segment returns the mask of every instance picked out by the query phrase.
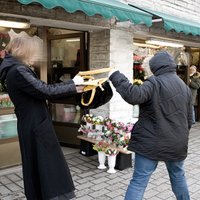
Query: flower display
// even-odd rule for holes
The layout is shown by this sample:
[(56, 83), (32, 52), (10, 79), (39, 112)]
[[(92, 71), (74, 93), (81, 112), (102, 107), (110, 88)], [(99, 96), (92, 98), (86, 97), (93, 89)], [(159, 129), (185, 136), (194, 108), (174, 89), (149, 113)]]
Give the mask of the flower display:
[(92, 120), (93, 124), (97, 124), (96, 125), (98, 124), (103, 125), (104, 123), (104, 118), (101, 116), (95, 116), (95, 118), (94, 116)]
[(89, 132), (90, 131), (87, 126), (83, 125), (82, 124), (78, 130), (78, 132), (84, 133), (83, 134), (83, 135), (87, 135)]
[[(139, 80), (144, 81), (145, 77), (145, 71), (143, 67), (142, 66), (142, 62), (143, 64), (144, 57), (134, 54), (133, 59), (134, 62), (133, 67), (133, 75), (134, 79), (138, 79)], [(139, 85), (138, 82), (137, 80), (136, 84), (137, 84), (138, 85)]]
[(134, 64), (133, 70), (134, 72), (134, 79), (139, 79), (143, 81), (144, 81), (145, 77), (145, 72), (144, 68), (142, 68), (141, 64)]
[(105, 152), (106, 150), (109, 146), (109, 144), (107, 142), (103, 141), (99, 141), (99, 142), (93, 145), (93, 149), (99, 152), (100, 151), (101, 151)]
[(137, 63), (142, 63), (142, 62), (144, 58), (144, 57), (134, 54), (133, 57), (134, 62)]
[(93, 119), (94, 115), (92, 114), (85, 114), (87, 115), (83, 115), (82, 120), (83, 121), (88, 123), (92, 123), (93, 121)]
[(82, 133), (84, 135), (92, 138), (97, 140), (95, 141), (100, 141), (100, 142), (94, 145), (94, 149), (98, 151), (103, 148), (105, 150), (104, 146), (103, 145), (107, 146), (111, 145), (110, 146), (118, 148), (126, 149), (130, 138), (132, 127), (133, 129), (133, 125), (134, 124), (130, 123), (125, 124), (125, 123), (110, 119), (109, 117), (104, 118), (101, 116), (96, 116), (87, 114), (86, 116), (83, 116), (83, 121), (87, 121), (88, 120), (88, 118), (91, 123), (96, 125), (95, 127), (100, 124), (100, 125), (104, 126), (104, 128), (100, 130), (96, 128), (92, 129), (89, 126), (85, 125), (81, 125), (78, 131)]

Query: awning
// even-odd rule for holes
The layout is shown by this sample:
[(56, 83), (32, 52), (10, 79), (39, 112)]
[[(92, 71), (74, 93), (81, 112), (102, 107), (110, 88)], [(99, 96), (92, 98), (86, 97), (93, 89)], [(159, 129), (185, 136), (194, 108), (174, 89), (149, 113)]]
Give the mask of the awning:
[(162, 18), (162, 19), (164, 23), (164, 29), (167, 31), (174, 30), (178, 33), (182, 32), (186, 34), (199, 35), (200, 35), (200, 23), (195, 22), (187, 19), (178, 17), (176, 16), (170, 15), (156, 11), (151, 10), (149, 9), (143, 8), (129, 4), (130, 5), (143, 11), (148, 12), (148, 13), (160, 18)]
[(104, 18), (108, 19), (114, 17), (120, 21), (127, 21), (129, 20), (135, 24), (145, 23), (148, 27), (152, 25), (152, 15), (148, 13), (142, 11), (138, 9), (128, 5), (116, 0), (19, 0), (17, 1), (23, 4), (38, 3), (42, 5), (44, 7), (48, 9), (51, 9), (56, 7), (60, 7), (64, 8), (67, 12), (72, 13), (76, 12), (77, 11), (83, 11), (86, 15), (91, 16), (98, 14), (102, 15)]

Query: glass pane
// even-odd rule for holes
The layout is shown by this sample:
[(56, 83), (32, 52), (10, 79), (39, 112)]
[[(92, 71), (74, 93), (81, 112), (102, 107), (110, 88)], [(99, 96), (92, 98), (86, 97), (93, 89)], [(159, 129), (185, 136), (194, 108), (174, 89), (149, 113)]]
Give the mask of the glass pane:
[(9, 115), (4, 115), (0, 116), (0, 139), (3, 139), (15, 137), (17, 136), (17, 120), (15, 114), (11, 114)]
[(51, 56), (52, 66), (53, 68), (66, 67), (66, 68), (71, 67), (75, 67), (79, 65), (80, 61), (80, 38), (78, 37), (74, 38), (70, 38), (54, 40), (51, 41)]
[(75, 105), (69, 104), (51, 104), (52, 106), (52, 118), (54, 121), (61, 122), (78, 123), (80, 123), (81, 114), (80, 109), (80, 107)]

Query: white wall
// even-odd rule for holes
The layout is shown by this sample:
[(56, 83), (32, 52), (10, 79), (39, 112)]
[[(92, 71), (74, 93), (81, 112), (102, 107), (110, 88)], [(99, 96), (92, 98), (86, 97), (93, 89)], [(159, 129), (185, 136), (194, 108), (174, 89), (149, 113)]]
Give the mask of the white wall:
[[(112, 30), (111, 28), (110, 35), (110, 66), (116, 67), (116, 69), (118, 69), (129, 78), (130, 81), (132, 81), (133, 73), (132, 75), (133, 61), (133, 35), (127, 31), (121, 30)], [(126, 121), (130, 118), (132, 117), (133, 109), (132, 105), (126, 103), (116, 91), (114, 87), (113, 92), (114, 90), (114, 95), (110, 102), (110, 118), (118, 120)]]

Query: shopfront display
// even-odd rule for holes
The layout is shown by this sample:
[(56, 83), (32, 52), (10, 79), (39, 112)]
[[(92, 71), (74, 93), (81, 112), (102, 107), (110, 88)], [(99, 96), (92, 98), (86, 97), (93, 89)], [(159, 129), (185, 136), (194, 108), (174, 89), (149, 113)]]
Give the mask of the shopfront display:
[[(109, 168), (108, 173), (115, 173), (114, 167), (117, 169), (122, 170), (127, 168), (132, 167), (132, 152), (127, 150), (128, 144), (130, 138), (132, 127), (133, 129), (134, 124), (130, 123), (125, 123), (110, 119), (111, 118), (104, 118), (101, 116), (97, 116), (90, 114), (85, 114), (82, 119), (82, 123), (79, 129), (80, 134), (78, 137), (81, 141), (80, 153), (85, 156), (91, 156), (98, 153), (99, 163), (98, 169), (105, 169), (105, 161), (107, 156)], [(114, 163), (110, 167), (109, 163), (111, 158), (114, 158)]]
[(14, 113), (14, 108), (12, 103), (8, 95), (1, 88), (0, 99), (0, 159), (0, 169), (11, 166), (20, 164), (21, 162), (20, 152), (18, 140), (17, 131), (17, 121), (16, 117)]
[[(21, 162), (20, 152), (19, 148), (17, 132), (17, 126), (16, 117), (14, 113), (14, 109), (13, 104), (10, 99), (9, 96), (6, 91), (5, 85), (0, 83), (0, 169), (20, 164)], [(3, 30), (5, 31), (0, 32), (0, 64), (5, 55), (5, 48), (8, 43), (10, 39), (7, 28)]]
[[(177, 74), (188, 86), (189, 82), (189, 68), (192, 64), (196, 66), (198, 71), (200, 71), (200, 48), (196, 48), (188, 46), (184, 47), (180, 42), (175, 43), (174, 41), (170, 43), (168, 39), (166, 42), (163, 38), (162, 42), (161, 39), (154, 39), (148, 40), (148, 36), (146, 40), (136, 39), (134, 41), (133, 67), (133, 83), (138, 85), (142, 84), (145, 79), (152, 74), (150, 70), (149, 63), (149, 61), (154, 54), (158, 51), (162, 50), (163, 49), (168, 51), (173, 56), (175, 61), (177, 65)], [(199, 122), (200, 116), (200, 92), (198, 92), (195, 108), (196, 114), (196, 118)], [(139, 110), (134, 107), (133, 113), (133, 117), (138, 116), (139, 112)], [(148, 41), (154, 42), (153, 44), (149, 44)]]
[[(2, 15), (12, 16), (13, 21), (26, 21), (29, 26), (22, 29), (13, 29), (17, 33), (24, 31), (31, 36), (35, 35), (40, 37), (44, 42), (44, 46), (45, 56), (41, 68), (34, 68), (40, 78), (49, 84), (58, 83), (72, 79), (79, 71), (109, 67), (113, 64), (122, 71), (131, 70), (131, 64), (123, 65), (123, 52), (127, 50), (126, 55), (133, 53), (133, 58), (127, 56), (124, 60), (129, 59), (130, 63), (133, 61), (133, 68), (131, 72), (133, 75), (133, 83), (139, 85), (151, 74), (148, 63), (152, 56), (160, 49), (167, 49), (174, 57), (177, 62), (177, 72), (187, 85), (189, 80), (188, 73), (188, 65), (195, 64), (200, 71), (200, 50), (189, 45), (190, 41), (198, 44), (197, 38), (193, 38), (189, 35), (182, 36), (182, 33), (172, 31), (168, 33), (163, 32), (164, 29), (162, 25), (152, 20), (153, 15), (136, 10), (128, 5), (117, 2), (91, 6), (90, 2), (84, 2), (81, 8), (77, 6), (74, 11), (79, 11), (71, 13), (70, 10), (75, 4), (68, 4), (56, 5), (60, 3), (56, 1), (53, 7), (45, 6), (41, 0), (38, 4), (17, 0), (19, 1), (10, 1), (2, 7)], [(70, 97), (66, 99), (59, 99), (56, 101), (48, 101), (48, 105), (59, 142), (62, 144), (75, 147), (80, 146), (80, 141), (77, 137), (82, 115), (91, 111), (81, 109), (78, 104), (76, 97)], [(16, 123), (16, 119), (12, 119), (14, 112), (12, 102), (10, 102), (4, 87), (0, 85), (1, 94), (0, 99), (0, 105), (2, 120), (2, 132), (2, 137), (17, 138), (17, 134), (9, 131), (9, 127), (14, 130), (13, 124)], [(5, 53), (5, 47), (9, 40), (9, 32), (11, 28), (0, 27), (0, 63), (3, 58)], [(134, 38), (134, 45), (130, 42), (127, 49), (120, 43), (128, 38)], [(196, 110), (198, 120), (200, 116), (200, 91), (199, 93)], [(132, 117), (138, 118), (139, 107), (135, 105)], [(106, 116), (113, 112), (110, 108), (106, 108)], [(129, 15), (120, 8), (122, 6), (128, 10)], [(186, 39), (187, 46), (180, 44)], [(102, 7), (101, 12), (97, 12), (98, 6)], [(164, 16), (164, 22), (168, 21), (168, 17)], [(117, 38), (119, 34), (123, 35), (126, 36)], [(167, 45), (175, 45), (177, 43), (175, 48)], [(128, 24), (126, 20), (133, 22)], [(155, 44), (155, 42), (160, 42), (160, 44)], [(8, 129), (3, 129), (5, 125)], [(121, 24), (124, 30), (121, 30)], [(113, 45), (114, 42), (119, 45)], [(179, 39), (178, 43), (175, 38)], [(146, 24), (149, 28), (143, 25)], [(184, 50), (183, 46), (187, 47)], [(93, 14), (91, 17), (91, 10)], [(132, 46), (134, 50), (132, 53)]]
[[(48, 38), (48, 56), (49, 60), (48, 76), (48, 83), (59, 83), (64, 81), (71, 80), (79, 71), (83, 71), (87, 69), (87, 61), (85, 41), (86, 36), (84, 32), (50, 28)], [(76, 147), (80, 146), (80, 142), (77, 138), (79, 125), (80, 125), (80, 120), (82, 116), (84, 111), (79, 107), (79, 103), (77, 98), (75, 96), (65, 99), (60, 99), (56, 101), (49, 101), (49, 107), (52, 115), (52, 119), (59, 142), (63, 145), (69, 146)]]

